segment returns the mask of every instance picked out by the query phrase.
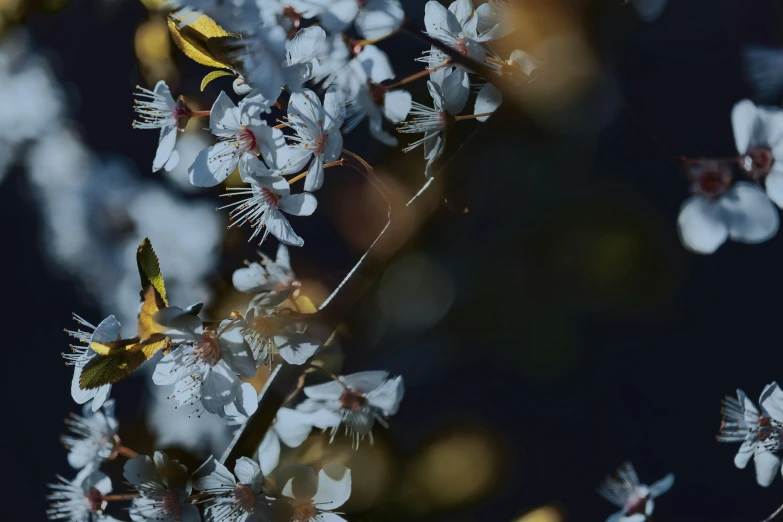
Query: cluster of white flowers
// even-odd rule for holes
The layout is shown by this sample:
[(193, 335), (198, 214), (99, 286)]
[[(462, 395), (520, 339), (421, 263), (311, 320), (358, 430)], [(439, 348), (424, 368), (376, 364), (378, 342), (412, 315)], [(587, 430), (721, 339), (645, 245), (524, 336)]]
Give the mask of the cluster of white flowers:
[[(684, 245), (695, 252), (709, 254), (714, 252), (729, 239), (739, 242), (753, 244), (764, 242), (775, 236), (779, 228), (779, 214), (774, 206), (783, 207), (783, 110), (771, 107), (759, 107), (749, 100), (742, 100), (734, 106), (731, 116), (738, 156), (726, 159), (707, 159), (685, 160), (685, 167), (694, 195), (683, 204), (678, 220), (678, 229)], [(745, 177), (742, 181), (735, 178), (740, 173)]]

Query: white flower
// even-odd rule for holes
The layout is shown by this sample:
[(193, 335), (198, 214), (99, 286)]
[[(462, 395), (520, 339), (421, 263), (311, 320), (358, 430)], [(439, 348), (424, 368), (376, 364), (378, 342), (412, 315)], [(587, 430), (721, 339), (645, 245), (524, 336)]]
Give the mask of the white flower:
[(242, 382), (238, 376), (249, 378), (256, 374), (256, 366), (252, 353), (244, 340), (237, 320), (223, 320), (216, 329), (206, 329), (196, 315), (175, 307), (168, 307), (157, 313), (154, 319), (158, 324), (168, 328), (165, 334), (181, 345), (162, 358), (158, 363), (153, 374), (153, 383), (160, 385), (177, 384), (170, 397), (177, 401), (178, 406), (187, 405), (193, 408), (196, 415), (203, 409), (223, 417), (234, 408), (249, 415), (254, 411), (257, 405), (257, 396), (251, 384)]
[(451, 105), (446, 94), (439, 84), (429, 80), (427, 86), (433, 101), (433, 107), (431, 108), (414, 101), (410, 112), (412, 119), (403, 123), (397, 130), (402, 133), (424, 133), (423, 137), (403, 149), (406, 153), (416, 148), (420, 145), (424, 145), (424, 154), (427, 161), (425, 172), (427, 179), (433, 175), (433, 164), (441, 155), (445, 147), (445, 132), (448, 126), (456, 121), (447, 107)]
[(249, 263), (246, 267), (235, 270), (232, 276), (232, 282), (236, 290), (245, 293), (271, 292), (277, 294), (283, 292), (295, 295), (300, 285), (290, 265), (290, 257), (287, 246), (280, 243), (274, 261), (264, 253), (258, 252), (262, 259), (261, 263), (255, 262)]
[(386, 54), (375, 46), (367, 44), (359, 54), (349, 62), (348, 67), (353, 73), (351, 77), (352, 81), (348, 88), (349, 95), (345, 98), (347, 111), (345, 131), (350, 131), (366, 116), (369, 121), (370, 132), (376, 139), (389, 146), (397, 146), (397, 139), (382, 129), (384, 118), (395, 124), (404, 121), (412, 108), (412, 98), (410, 92), (400, 89), (391, 90), (380, 83), (394, 78), (394, 72)]
[(516, 30), (516, 16), (511, 3), (506, 0), (490, 0), (482, 4), (475, 8), (476, 24), (475, 28), (477, 41), (484, 42), (504, 37)]
[(210, 131), (218, 137), (219, 142), (201, 152), (188, 170), (191, 183), (197, 186), (209, 187), (223, 182), (237, 166), (242, 157), (261, 154), (266, 161), (274, 162), (277, 149), (284, 144), (282, 131), (267, 126), (262, 120), (250, 116), (248, 111), (253, 105), (243, 100), (237, 107), (225, 93), (221, 92), (211, 109), (210, 118)]
[(780, 439), (783, 428), (783, 394), (776, 382), (765, 387), (760, 397), (761, 413), (742, 390), (737, 390), (737, 399), (728, 396), (724, 399), (722, 411), (723, 417), (718, 438), (722, 442), (743, 442), (734, 460), (737, 468), (744, 469), (753, 456), (756, 470), (756, 478), (759, 485), (766, 487), (770, 485), (775, 475), (781, 468), (781, 459), (777, 454), (780, 448)]
[[(351, 497), (351, 470), (340, 464), (329, 464), (319, 471), (317, 478), (312, 468), (306, 468), (303, 473), (288, 480), (282, 491), (283, 496), (287, 497), (293, 511), (291, 521), (302, 522), (345, 522), (344, 518), (333, 512), (339, 508)], [(301, 487), (294, 489), (295, 480), (297, 484), (301, 481), (310, 486), (317, 482), (317, 488)], [(314, 494), (307, 491), (315, 489)]]
[(305, 327), (298, 324), (297, 320), (300, 316), (295, 311), (295, 305), (290, 307), (283, 307), (283, 303), (295, 303), (294, 297), (287, 294), (272, 294), (264, 293), (257, 296), (251, 301), (245, 317), (242, 323), (242, 333), (246, 341), (250, 346), (257, 364), (260, 365), (271, 358), (276, 351), (288, 364), (303, 365), (321, 346), (320, 342), (306, 334)]
[(278, 466), (281, 449), (281, 443), (291, 448), (299, 447), (309, 435), (313, 426), (309, 420), (310, 415), (290, 408), (280, 408), (277, 413), (276, 419), (267, 431), (258, 449), (258, 457), (263, 475), (268, 475)]
[(233, 522), (271, 522), (272, 513), (268, 502), (262, 491), (264, 479), (260, 466), (254, 461), (244, 456), (237, 460), (234, 470), (236, 477), (221, 463), (211, 457), (194, 473), (193, 483), (194, 488), (205, 493), (209, 493), (211, 497), (206, 503), (205, 516), (206, 522), (222, 522), (226, 520)]
[(120, 522), (113, 518), (103, 513), (107, 503), (104, 497), (112, 491), (111, 479), (103, 473), (87, 467), (80, 471), (74, 479), (70, 481), (58, 476), (59, 483), (49, 484), (52, 491), (46, 498), (52, 502), (46, 516), (51, 520), (65, 520), (69, 522)]
[(354, 21), (356, 29), (363, 39), (379, 39), (389, 35), (398, 29), (404, 20), (405, 13), (399, 0), (289, 0), (290, 4), (306, 18), (318, 17), (323, 27), (330, 33), (343, 33)]
[(243, 37), (244, 46), (234, 59), (242, 64), (244, 76), (257, 94), (273, 103), (278, 99), (283, 87), (295, 92), (299, 90), (304, 82), (310, 79), (317, 64), (315, 58), (317, 53), (326, 40), (326, 34), (322, 28), (315, 26), (299, 30), (293, 39), (287, 40), (287, 32), (280, 24), (261, 28)]
[[(486, 52), (479, 42), (482, 40), (476, 29), (478, 21), (471, 0), (457, 0), (451, 4), (448, 9), (435, 0), (430, 0), (425, 6), (425, 16), (424, 21), (427, 34), (449, 46), (461, 54), (480, 63), (484, 62)], [(433, 49), (429, 61), (431, 67), (441, 63), (445, 55)]]
[(779, 218), (778, 213), (766, 194), (755, 184), (747, 182), (737, 182), (731, 185), (731, 174), (727, 165), (716, 160), (704, 160), (690, 166), (689, 175), (693, 182), (692, 189), (695, 195), (685, 201), (681, 208), (678, 218), (678, 228), (681, 240), (686, 247), (697, 253), (710, 254), (716, 251), (727, 239), (752, 244), (764, 242), (776, 234), (779, 226)]
[(111, 456), (115, 447), (118, 423), (114, 415), (114, 400), (107, 400), (99, 411), (94, 411), (85, 404), (82, 416), (73, 414), (65, 421), (71, 432), (60, 439), (69, 450), (68, 461), (73, 468), (80, 469), (90, 466), (96, 467), (101, 462)]
[(737, 150), (743, 156), (739, 166), (753, 179), (764, 184), (768, 197), (780, 207), (783, 207), (783, 110), (771, 107), (757, 107), (751, 100), (742, 100), (735, 105), (732, 111), (732, 122)]
[[(495, 86), (490, 83), (485, 83), (480, 89), (477, 95), (474, 107), (474, 115), (492, 113), (502, 104), (502, 93)], [(486, 115), (475, 118), (479, 121), (484, 122), (490, 117)]]
[(81, 325), (92, 330), (92, 333), (78, 329), (76, 331), (64, 330), (71, 336), (77, 339), (84, 346), (70, 345), (72, 353), (62, 355), (66, 360), (66, 365), (74, 366), (74, 373), (71, 384), (71, 393), (73, 400), (79, 404), (84, 404), (91, 400), (92, 411), (98, 411), (109, 396), (111, 389), (111, 384), (89, 389), (82, 389), (79, 384), (83, 367), (98, 354), (90, 348), (92, 342), (104, 343), (116, 341), (120, 332), (121, 325), (113, 315), (108, 316), (96, 327), (74, 313), (72, 318)]
[(359, 441), (367, 436), (372, 444), (373, 439), (371, 431), (376, 421), (385, 427), (389, 427), (384, 417), (393, 415), (397, 412), (404, 393), (403, 380), (401, 376), (390, 379), (387, 371), (365, 371), (346, 376), (339, 377), (339, 382), (335, 381), (313, 386), (306, 387), (302, 390), (308, 398), (296, 408), (299, 410), (312, 413), (322, 409), (333, 414), (325, 414), (313, 420), (314, 425), (322, 429), (331, 428), (333, 440), (340, 424), (344, 425), (347, 434), (351, 435), (355, 447), (358, 447)]
[(626, 462), (616, 471), (615, 477), (607, 477), (598, 489), (598, 494), (622, 509), (609, 517), (606, 522), (644, 522), (652, 515), (654, 507), (653, 499), (667, 492), (672, 486), (674, 482), (674, 475), (670, 473), (660, 480), (649, 486), (641, 484), (633, 467), (630, 463)]
[(325, 94), (323, 104), (313, 91), (306, 89), (299, 93), (293, 93), (289, 99), (288, 112), (288, 125), (296, 134), (287, 138), (295, 143), (280, 150), (280, 165), (283, 173), (295, 173), (309, 165), (305, 181), (304, 190), (312, 192), (322, 187), (324, 174), (324, 164), (339, 159), (342, 149), (343, 141), (340, 128), (345, 117), (345, 105), (342, 97), (336, 88), (329, 88)]
[(182, 97), (175, 101), (165, 81), (161, 80), (156, 85), (153, 91), (137, 86), (138, 91), (134, 106), (134, 110), (140, 115), (140, 120), (133, 122), (133, 127), (141, 129), (160, 129), (159, 143), (153, 163), (153, 172), (165, 167), (168, 172), (177, 166), (178, 155), (173, 154), (176, 142), (177, 131), (183, 131), (191, 117), (193, 112)]
[(199, 510), (194, 504), (185, 502), (191, 492), (191, 484), (186, 467), (176, 460), (170, 460), (164, 452), (154, 452), (154, 460), (144, 454), (130, 459), (124, 464), (123, 473), (125, 480), (142, 496), (133, 500), (129, 513), (133, 522), (200, 522)]
[(261, 243), (271, 234), (284, 244), (294, 246), (302, 246), (305, 241), (294, 232), (283, 212), (298, 216), (310, 216), (317, 207), (317, 199), (310, 193), (290, 194), (290, 187), (287, 181), (275, 171), (271, 171), (258, 159), (247, 154), (240, 163), (240, 174), (243, 181), (250, 184), (249, 189), (243, 188), (232, 190), (230, 196), (248, 196), (242, 200), (221, 208), (235, 207), (230, 214), (232, 222), (231, 226), (247, 223), (254, 229), (250, 237), (251, 240), (263, 232)]

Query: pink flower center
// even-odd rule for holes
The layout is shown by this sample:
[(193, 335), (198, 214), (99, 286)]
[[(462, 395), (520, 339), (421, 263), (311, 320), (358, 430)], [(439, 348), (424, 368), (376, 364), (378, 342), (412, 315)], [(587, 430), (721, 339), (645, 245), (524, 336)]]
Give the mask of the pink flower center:
[(179, 501), (175, 493), (171, 490), (167, 490), (165, 494), (162, 499), (162, 505), (163, 511), (177, 521), (181, 520), (181, 506)]
[(294, 509), (292, 520), (296, 522), (307, 522), (313, 519), (317, 513), (317, 511), (312, 501), (308, 499), (306, 500), (296, 500), (291, 502)]
[(752, 179), (759, 180), (768, 174), (774, 162), (774, 158), (771, 150), (767, 147), (751, 147), (748, 151), (741, 164), (742, 167)]
[(251, 513), (255, 510), (255, 496), (249, 487), (243, 484), (239, 484), (235, 487), (234, 496), (239, 507), (246, 512)]
[(213, 331), (207, 331), (202, 334), (200, 339), (196, 342), (194, 348), (196, 356), (198, 357), (211, 366), (217, 363), (220, 359), (220, 354), (218, 338)]
[(255, 136), (251, 130), (243, 125), (242, 125), (237, 141), (238, 148), (243, 152), (247, 152), (255, 154), (259, 154), (259, 147)]
[(91, 488), (87, 493), (85, 497), (87, 502), (89, 511), (93, 512), (97, 512), (102, 509), (104, 501), (104, 495), (100, 491), (95, 488)]
[(646, 514), (646, 506), (648, 498), (647, 496), (643, 497), (639, 497), (634, 500), (627, 505), (626, 508), (625, 516), (631, 516), (637, 514)]
[(177, 128), (180, 130), (184, 130), (192, 116), (193, 112), (191, 108), (186, 103), (183, 96), (180, 96), (177, 101), (174, 110), (174, 117), (177, 123)]
[(341, 408), (354, 411), (359, 410), (363, 407), (366, 402), (366, 397), (361, 393), (357, 391), (349, 389), (347, 389), (342, 392), (339, 402)]
[(458, 39), (455, 45), (455, 50), (457, 50), (461, 55), (466, 56), (468, 55), (468, 49), (466, 43), (461, 39), (462, 38)]
[(266, 187), (262, 187), (260, 191), (261, 196), (266, 204), (270, 207), (274, 208), (278, 208), (279, 204), (280, 196), (276, 194)]

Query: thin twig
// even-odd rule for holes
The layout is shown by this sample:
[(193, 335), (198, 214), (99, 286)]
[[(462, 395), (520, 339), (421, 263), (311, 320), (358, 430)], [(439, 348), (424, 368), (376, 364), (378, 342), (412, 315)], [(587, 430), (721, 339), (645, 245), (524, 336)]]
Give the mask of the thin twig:
[(768, 517), (761, 522), (768, 522), (770, 521), (783, 511), (783, 506), (782, 504), (779, 508)]

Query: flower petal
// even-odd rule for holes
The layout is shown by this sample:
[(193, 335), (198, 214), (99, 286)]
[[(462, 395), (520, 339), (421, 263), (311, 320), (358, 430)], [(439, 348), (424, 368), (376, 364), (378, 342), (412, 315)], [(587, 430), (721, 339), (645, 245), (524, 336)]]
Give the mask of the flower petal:
[(407, 118), (412, 106), (412, 96), (407, 90), (395, 90), (386, 93), (384, 97), (383, 111), (385, 118), (394, 123), (399, 123), (403, 121)]
[(278, 209), (273, 211), (269, 211), (265, 223), (267, 230), (281, 242), (291, 246), (304, 246), (304, 240), (296, 234), (290, 224), (284, 216)]
[(319, 509), (326, 510), (333, 510), (339, 508), (350, 498), (351, 492), (351, 470), (342, 465), (333, 463), (334, 464), (327, 464), (318, 474), (318, 489), (313, 499), (313, 503), (319, 506)]
[(278, 411), (276, 421), (273, 427), (282, 442), (288, 447), (295, 448), (299, 446), (306, 440), (312, 429), (312, 425), (309, 421), (311, 415), (289, 408), (282, 408)]
[(779, 472), (781, 462), (779, 457), (770, 451), (757, 447), (757, 451), (754, 460), (756, 472), (757, 483), (763, 487), (768, 487), (772, 482), (775, 476)]
[(230, 136), (235, 134), (241, 130), (240, 111), (226, 93), (221, 91), (213, 105), (210, 112), (210, 131), (217, 136)]
[(306, 363), (315, 353), (320, 347), (320, 342), (303, 334), (296, 333), (286, 337), (282, 336), (275, 336), (275, 342), (277, 345), (280, 355), (287, 363), (295, 365), (301, 365)]
[(154, 481), (156, 477), (156, 469), (152, 459), (148, 456), (144, 455), (131, 458), (125, 462), (123, 469), (123, 478), (134, 486), (138, 486), (144, 483)]
[(678, 229), (681, 240), (686, 247), (695, 252), (703, 254), (711, 254), (727, 240), (729, 234), (728, 227), (723, 218), (720, 205), (700, 196), (693, 196), (685, 202), (681, 208), (678, 218)]
[(236, 391), (235, 384), (238, 379), (236, 375), (223, 361), (221, 361), (205, 370), (200, 387), (201, 401), (207, 411), (213, 413), (223, 416), (224, 412), (223, 408), (234, 400)]
[(219, 142), (200, 152), (188, 170), (190, 182), (195, 186), (204, 187), (211, 187), (222, 183), (233, 171), (236, 168), (239, 161), (239, 155), (233, 141), (228, 140)]
[(249, 486), (251, 490), (255, 493), (259, 492), (263, 483), (264, 478), (259, 464), (247, 457), (241, 457), (236, 462), (234, 470), (234, 473), (240, 483)]
[(665, 477), (658, 481), (657, 481), (650, 486), (650, 494), (652, 497), (656, 497), (660, 496), (665, 493), (673, 486), (675, 478), (673, 474), (669, 472)]
[(315, 196), (309, 193), (301, 193), (281, 197), (279, 203), (279, 209), (289, 214), (297, 216), (309, 216), (317, 209), (317, 200)]
[[(477, 96), (474, 107), (474, 114), (481, 114), (494, 112), (501, 104), (503, 99), (502, 94), (495, 86), (487, 82), (480, 90)], [(490, 116), (483, 116), (476, 118), (478, 121), (483, 122), (487, 120)]]
[(363, 71), (372, 82), (377, 83), (393, 79), (395, 75), (387, 54), (377, 47), (373, 45), (366, 45), (356, 57), (355, 60), (360, 64)]
[(280, 452), (281, 450), (280, 441), (274, 429), (269, 429), (265, 435), (258, 449), (258, 457), (263, 475), (269, 475), (276, 468), (279, 462)]
[(194, 489), (201, 491), (236, 485), (236, 481), (234, 476), (225, 466), (212, 456), (196, 470), (193, 475), (193, 485)]
[(424, 20), (427, 33), (434, 38), (445, 37), (448, 39), (451, 35), (455, 35), (461, 32), (461, 26), (455, 15), (445, 7), (435, 0), (429, 0), (425, 6), (425, 15)]
[(372, 40), (382, 38), (389, 35), (398, 29), (402, 24), (405, 18), (405, 14), (401, 4), (398, 0), (366, 0), (364, 5), (357, 15), (355, 23), (357, 31), (363, 38)]
[(219, 330), (220, 334), (219, 341), (221, 357), (231, 370), (244, 377), (248, 378), (253, 377), (256, 373), (256, 365), (253, 355), (242, 334), (242, 323), (238, 321), (225, 320), (220, 323)]
[(748, 182), (739, 182), (719, 199), (728, 229), (730, 238), (735, 241), (753, 244), (763, 242), (771, 238), (777, 233), (779, 226), (779, 213), (767, 196), (758, 186)]
[(752, 101), (745, 99), (735, 104), (732, 110), (731, 117), (736, 147), (740, 154), (745, 154), (751, 144), (755, 141), (754, 138), (758, 133), (761, 122), (758, 116), (758, 109)]
[(371, 405), (381, 409), (385, 415), (393, 415), (397, 413), (401, 401), (404, 395), (404, 387), (402, 375), (395, 378), (384, 382), (378, 387), (367, 393), (367, 400)]
[(751, 458), (754, 454), (755, 447), (755, 443), (745, 440), (741, 445), (738, 452), (735, 456), (734, 461), (735, 466), (740, 469), (744, 469), (747, 465)]
[(344, 121), (346, 112), (345, 107), (345, 101), (343, 96), (338, 89), (334, 87), (330, 87), (325, 93), (323, 106), (325, 119), (323, 126), (324, 131), (330, 133), (336, 132), (339, 136), (339, 128)]
[(775, 381), (765, 387), (759, 400), (763, 412), (766, 417), (773, 419), (779, 422), (783, 422), (783, 391)]
[(167, 163), (171, 157), (175, 147), (178, 132), (176, 126), (167, 126), (162, 128), (159, 137), (159, 141), (152, 167), (153, 173), (163, 168)]
[(305, 178), (304, 190), (308, 192), (312, 192), (319, 189), (323, 185), (324, 171), (324, 159), (321, 154), (314, 155), (312, 163), (310, 165)]

